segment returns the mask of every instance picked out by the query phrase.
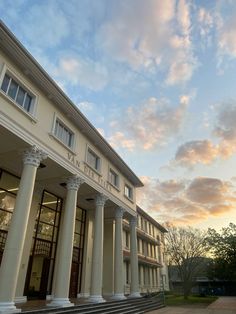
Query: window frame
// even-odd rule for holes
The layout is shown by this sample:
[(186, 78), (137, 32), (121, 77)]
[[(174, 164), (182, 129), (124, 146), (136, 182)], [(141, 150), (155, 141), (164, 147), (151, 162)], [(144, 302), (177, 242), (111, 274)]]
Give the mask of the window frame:
[[(36, 114), (36, 110), (38, 101), (38, 96), (28, 85), (23, 78), (18, 75), (12, 70), (4, 63), (1, 71), (0, 78), (0, 91), (1, 95), (2, 95), (18, 109), (33, 121), (37, 123), (36, 117), (35, 119)], [(14, 80), (17, 86), (17, 90), (14, 98), (10, 96), (8, 92), (9, 92), (10, 85), (12, 80)], [(17, 101), (18, 93), (20, 89), (21, 88), (25, 93), (24, 100), (22, 104), (18, 103)], [(7, 86), (7, 90), (6, 91), (2, 89), (3, 81), (7, 75), (10, 79)], [(28, 94), (31, 98), (31, 102), (30, 105), (29, 110), (27, 110), (24, 103), (27, 96)]]
[[(112, 185), (113, 187), (119, 191), (120, 191), (120, 177), (118, 173), (111, 167), (109, 167), (108, 172), (108, 183)], [(116, 184), (112, 182), (110, 174), (112, 173), (114, 174), (116, 178), (117, 184)]]
[[(90, 147), (92, 146), (87, 145), (85, 161), (88, 166), (94, 171), (100, 175), (101, 175), (102, 164), (102, 160), (100, 155), (92, 148)], [(94, 167), (94, 165), (90, 163), (88, 157), (89, 159), (89, 154), (94, 155), (92, 156), (96, 158), (96, 163), (98, 160), (98, 168)]]
[[(124, 195), (128, 200), (133, 202), (133, 196), (134, 198), (133, 192), (133, 188), (127, 183), (125, 183), (124, 186)], [(129, 195), (126, 194), (126, 188), (131, 192), (128, 193)]]
[[(74, 155), (75, 153), (75, 142), (76, 140), (75, 131), (72, 130), (71, 127), (69, 127), (67, 123), (63, 122), (65, 121), (55, 113), (54, 116), (52, 128), (51, 133), (48, 134), (52, 136), (52, 137), (67, 149), (71, 151)], [(57, 122), (62, 125), (64, 129), (65, 129), (69, 132), (70, 132), (72, 136), (72, 141), (71, 139), (72, 144), (71, 147), (66, 144), (59, 136), (57, 136), (56, 132)]]

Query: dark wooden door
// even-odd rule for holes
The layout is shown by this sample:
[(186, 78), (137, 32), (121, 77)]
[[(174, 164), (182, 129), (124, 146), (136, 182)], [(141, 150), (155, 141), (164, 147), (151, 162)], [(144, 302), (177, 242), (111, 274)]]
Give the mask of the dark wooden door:
[(72, 262), (71, 273), (70, 284), (69, 297), (74, 298), (78, 297), (77, 296), (78, 282), (79, 267), (78, 263)]

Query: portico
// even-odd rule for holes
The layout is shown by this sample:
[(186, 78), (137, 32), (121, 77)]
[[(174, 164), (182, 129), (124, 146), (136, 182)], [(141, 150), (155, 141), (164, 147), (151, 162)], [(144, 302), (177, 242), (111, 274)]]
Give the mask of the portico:
[[(0, 24), (1, 49), (0, 56), (0, 239), (2, 259), (0, 269), (0, 313), (17, 312), (15, 303), (32, 299), (51, 299), (50, 306), (57, 307), (73, 306), (69, 297), (86, 296), (89, 302), (104, 302), (104, 295), (118, 299), (124, 299), (122, 219), (133, 220), (136, 216), (136, 188), (143, 186), (141, 181), (93, 126), (17, 40), (1, 21)], [(136, 228), (135, 223), (130, 222), (130, 231), (132, 235), (131, 258), (132, 270), (131, 297), (139, 296), (137, 281), (138, 271)], [(30, 106), (22, 106), (18, 96), (20, 92), (28, 96)]]

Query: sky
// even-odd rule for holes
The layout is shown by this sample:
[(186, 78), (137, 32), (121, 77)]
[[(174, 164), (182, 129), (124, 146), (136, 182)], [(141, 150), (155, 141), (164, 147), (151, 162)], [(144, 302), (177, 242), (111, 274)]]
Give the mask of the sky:
[(3, 21), (30, 52), (139, 177), (145, 185), (137, 194), (137, 203), (160, 223), (167, 221), (183, 226), (190, 225), (197, 228), (212, 228), (219, 229), (236, 220), (236, 24), (236, 1), (232, 0), (72, 0), (0, 0), (0, 17)]

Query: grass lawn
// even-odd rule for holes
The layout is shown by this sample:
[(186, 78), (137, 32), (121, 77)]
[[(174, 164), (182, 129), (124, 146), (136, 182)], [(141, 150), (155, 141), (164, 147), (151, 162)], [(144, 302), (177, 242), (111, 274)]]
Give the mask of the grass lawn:
[(213, 302), (218, 298), (214, 296), (199, 297), (201, 296), (189, 296), (189, 297), (186, 301), (183, 296), (175, 295), (167, 295), (165, 301), (166, 299), (166, 305), (169, 306), (173, 306), (192, 305), (204, 305), (206, 306)]

